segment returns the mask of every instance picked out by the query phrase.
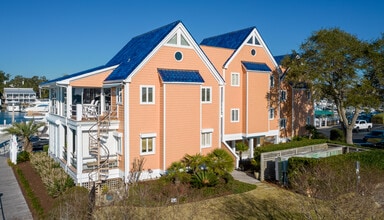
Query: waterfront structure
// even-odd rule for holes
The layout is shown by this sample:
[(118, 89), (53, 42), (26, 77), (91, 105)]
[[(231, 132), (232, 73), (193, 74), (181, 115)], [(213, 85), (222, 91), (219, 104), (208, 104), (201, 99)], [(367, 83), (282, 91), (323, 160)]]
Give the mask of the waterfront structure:
[(245, 153), (246, 157), (253, 157), (253, 151), (255, 147), (268, 143), (272, 144), (279, 143), (279, 115), (278, 94), (280, 69), (278, 65), (261, 36), (255, 27), (248, 28), (204, 39), (200, 44), (201, 47), (226, 81), (224, 96), (224, 118), (223, 125), (224, 129), (223, 142), (234, 150), (237, 142), (245, 142), (249, 147), (249, 151)]
[(36, 96), (36, 92), (32, 89), (34, 88), (4, 88), (4, 92), (3, 94), (4, 100), (4, 104), (8, 105), (9, 104), (15, 103), (28, 104), (35, 102), (37, 97)]
[(50, 140), (49, 147), (49, 154), (62, 165), (77, 184), (88, 187), (93, 183), (106, 184), (112, 188), (120, 183), (128, 183), (137, 179), (152, 179), (164, 174), (171, 163), (180, 160), (184, 155), (207, 154), (218, 147), (230, 152), (238, 167), (239, 159), (234, 146), (241, 140), (251, 146), (247, 157), (253, 157), (253, 148), (268, 143), (272, 144), (282, 142), (280, 134), (280, 104), (279, 100), (280, 80), (283, 73), (258, 32), (254, 27), (206, 39), (199, 45), (195, 41), (182, 22), (177, 21), (133, 38), (109, 61), (104, 65), (44, 82), (39, 86), (49, 89), (49, 112), (46, 118), (49, 125)]
[[(224, 81), (220, 75), (184, 26), (182, 22), (178, 21), (133, 38), (105, 65), (45, 82), (41, 86), (50, 90), (50, 109), (47, 119), (49, 126), (50, 138), (49, 154), (64, 166), (76, 183), (85, 186), (92, 182), (100, 183), (106, 181), (112, 186), (118, 180), (128, 183), (134, 175), (135, 162), (144, 157), (145, 162), (141, 170), (141, 180), (158, 177), (165, 172), (172, 162), (182, 159), (187, 154), (193, 155), (198, 153), (206, 154), (217, 148), (221, 148), (222, 96)], [(235, 152), (230, 148), (226, 149), (237, 159)]]

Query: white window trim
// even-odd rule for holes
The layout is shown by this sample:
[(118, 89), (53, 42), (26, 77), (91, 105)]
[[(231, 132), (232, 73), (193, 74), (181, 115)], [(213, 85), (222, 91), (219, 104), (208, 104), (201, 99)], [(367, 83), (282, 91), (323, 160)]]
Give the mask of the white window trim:
[(275, 85), (275, 81), (274, 83), (275, 80), (273, 75), (270, 75), (270, 86), (272, 89)]
[[(281, 90), (280, 96), (280, 100), (282, 101), (286, 101), (287, 99), (287, 91), (285, 90)], [(285, 94), (283, 97), (283, 92)]]
[(122, 155), (122, 135), (123, 137), (122, 133), (118, 132), (113, 132), (113, 135), (116, 140), (117, 143), (115, 144), (117, 145), (116, 149), (116, 153), (120, 155)]
[[(143, 133), (145, 134), (140, 134), (140, 155), (151, 155), (155, 154), (156, 146), (156, 138), (157, 134), (155, 133)], [(143, 147), (142, 144), (142, 139), (149, 139), (152, 138), (152, 141), (153, 147), (151, 152), (142, 152)]]
[[(202, 87), (201, 90), (201, 102), (204, 103), (212, 103), (212, 87)], [(203, 94), (206, 99), (206, 91), (204, 95), (203, 93), (203, 90), (207, 91), (208, 88), (210, 92), (209, 93), (209, 101), (204, 101), (202, 100), (203, 98)]]
[[(212, 147), (212, 134), (214, 130), (215, 129), (209, 128), (211, 129), (202, 129), (201, 132), (201, 143), (200, 141), (201, 148), (207, 148)], [(203, 139), (203, 135), (206, 136), (204, 135), (208, 135), (209, 139), (209, 143), (207, 145), (206, 140), (204, 144), (202, 143)]]
[[(240, 121), (240, 109), (238, 108), (232, 108), (230, 112), (231, 116), (230, 114), (231, 122), (235, 123)], [(236, 111), (237, 111), (237, 120), (233, 120), (233, 112)]]
[[(280, 121), (280, 127), (281, 129), (285, 129), (286, 128), (286, 124), (287, 122), (286, 118), (281, 118)], [(284, 121), (284, 126), (281, 126), (283, 121)]]
[(116, 87), (116, 103), (118, 104), (122, 104), (122, 88), (120, 87)]
[[(231, 75), (231, 86), (238, 87), (240, 86), (240, 73), (234, 72), (232, 72)], [(233, 78), (235, 74), (237, 77), (237, 84), (234, 84), (233, 82)]]
[[(151, 85), (141, 85), (140, 88), (140, 104), (146, 105), (150, 105), (155, 104), (155, 86)], [(148, 98), (148, 88), (152, 88), (152, 100), (150, 103), (149, 101), (143, 102), (142, 97), (142, 89), (145, 88), (146, 88), (147, 92), (147, 100)]]
[[(190, 40), (184, 32), (179, 29), (179, 30), (168, 39), (167, 40), (165, 45), (168, 46), (175, 47), (192, 48), (191, 40)], [(174, 44), (168, 43), (170, 39), (174, 36), (177, 35), (176, 40), (177, 41), (176, 44)], [(186, 40), (189, 45), (182, 45), (181, 42), (181, 36), (183, 36), (185, 40)]]
[[(275, 116), (274, 108), (269, 108), (269, 111), (268, 116), (270, 120), (272, 120), (276, 117)], [(273, 113), (271, 118), (271, 111)]]

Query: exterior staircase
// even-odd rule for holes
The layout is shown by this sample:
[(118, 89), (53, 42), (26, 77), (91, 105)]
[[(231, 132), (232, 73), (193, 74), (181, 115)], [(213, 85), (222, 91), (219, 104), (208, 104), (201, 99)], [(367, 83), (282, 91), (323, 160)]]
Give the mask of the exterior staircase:
[(97, 122), (88, 130), (89, 136), (89, 151), (90, 155), (96, 159), (96, 166), (91, 171), (88, 175), (89, 177), (89, 182), (92, 183), (93, 181), (93, 186), (97, 185), (96, 192), (98, 192), (101, 184), (107, 180), (109, 175), (109, 159), (110, 153), (108, 147), (105, 145), (107, 141), (112, 111), (108, 111), (104, 116), (96, 116)]

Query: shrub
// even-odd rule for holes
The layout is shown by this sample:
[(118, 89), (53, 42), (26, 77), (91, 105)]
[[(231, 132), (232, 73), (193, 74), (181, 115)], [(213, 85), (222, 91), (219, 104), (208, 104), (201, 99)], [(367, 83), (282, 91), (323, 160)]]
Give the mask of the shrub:
[(21, 163), (23, 162), (30, 161), (30, 153), (26, 151), (23, 151), (19, 153), (17, 157), (17, 163)]
[(207, 171), (203, 170), (205, 171), (200, 171), (192, 175), (191, 182), (191, 184), (192, 186), (197, 188), (208, 187), (216, 186), (217, 185), (219, 181), (217, 175), (211, 171)]
[(49, 195), (55, 198), (62, 194), (68, 189), (75, 185), (73, 179), (69, 177), (61, 167), (59, 163), (55, 162), (52, 158), (50, 158), (46, 152), (39, 152), (31, 155), (31, 163), (36, 171), (38, 172), (44, 184), (47, 189)]
[(65, 215), (65, 219), (89, 219), (88, 206), (88, 198), (89, 192), (86, 188), (77, 186), (73, 187), (67, 191), (55, 201), (53, 208), (49, 213), (47, 219), (63, 219)]
[(330, 140), (343, 142), (345, 139), (343, 131), (340, 129), (332, 129), (330, 132)]
[(374, 115), (371, 119), (372, 123), (377, 124), (384, 124), (384, 113), (379, 113), (381, 114)]

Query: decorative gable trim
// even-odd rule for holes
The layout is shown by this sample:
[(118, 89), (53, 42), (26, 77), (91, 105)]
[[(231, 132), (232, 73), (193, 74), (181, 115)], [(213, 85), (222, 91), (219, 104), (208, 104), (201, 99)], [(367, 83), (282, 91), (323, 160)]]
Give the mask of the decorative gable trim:
[(183, 36), (186, 41), (191, 45), (189, 46), (177, 46), (186, 48), (185, 47), (189, 48), (194, 49), (210, 71), (213, 75), (217, 81), (219, 85), (224, 85), (224, 80), (214, 66), (209, 60), (205, 54), (190, 34), (189, 32), (182, 23), (183, 22), (179, 22), (167, 35), (149, 54), (132, 72), (127, 78), (124, 82), (131, 82), (136, 73), (147, 63), (162, 46), (167, 46), (171, 45), (168, 43), (175, 35), (182, 36)]
[(269, 50), (267, 46), (261, 37), (256, 28), (253, 28), (253, 29), (249, 35), (249, 36), (245, 38), (245, 39), (242, 43), (234, 52), (224, 64), (222, 68), (227, 69), (230, 64), (242, 48), (243, 46), (247, 44), (249, 45), (248, 41), (253, 37), (259, 41), (260, 47), (263, 47), (266, 51), (269, 57), (273, 63), (276, 68), (278, 68), (279, 67), (274, 58)]

